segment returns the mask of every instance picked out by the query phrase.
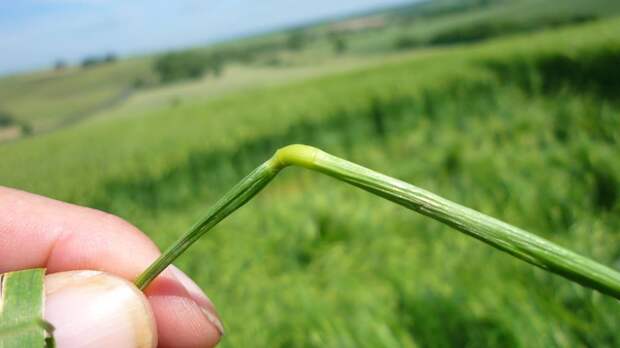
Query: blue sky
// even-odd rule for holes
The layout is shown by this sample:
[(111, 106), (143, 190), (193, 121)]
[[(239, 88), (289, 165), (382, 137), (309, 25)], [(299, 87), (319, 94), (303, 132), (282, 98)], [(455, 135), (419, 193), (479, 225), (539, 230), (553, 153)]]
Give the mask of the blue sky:
[(309, 1), (277, 0), (171, 0), (167, 1), (151, 0), (0, 0), (0, 73), (5, 73), (49, 66), (58, 58), (74, 62), (85, 56), (113, 52), (124, 55), (156, 51), (171, 48), (204, 44), (242, 35), (331, 16), (336, 16), (379, 6), (410, 2), (405, 0), (315, 0)]

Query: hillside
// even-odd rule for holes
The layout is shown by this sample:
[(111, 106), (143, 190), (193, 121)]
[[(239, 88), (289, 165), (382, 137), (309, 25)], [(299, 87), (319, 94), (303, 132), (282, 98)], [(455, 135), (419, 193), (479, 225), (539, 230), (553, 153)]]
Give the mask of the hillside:
[(260, 87), (288, 81), (298, 80), (326, 72), (344, 71), (364, 65), (376, 64), (389, 56), (408, 55), (415, 51), (424, 51), (430, 47), (480, 41), (496, 37), (559, 27), (593, 20), (616, 14), (620, 11), (620, 2), (605, 0), (583, 1), (579, 0), (563, 1), (524, 0), (514, 1), (463, 1), (442, 0), (420, 3), (389, 9), (379, 9), (355, 16), (335, 19), (291, 29), (190, 50), (208, 57), (216, 54), (223, 63), (223, 73), (217, 77), (206, 76), (193, 80), (178, 81), (171, 85), (162, 83), (153, 66), (163, 55), (138, 57), (87, 67), (72, 67), (0, 78), (0, 142), (22, 136), (51, 131), (70, 125), (113, 108), (131, 106), (134, 99), (143, 105), (161, 105), (173, 103), (189, 97), (203, 99), (230, 91)]

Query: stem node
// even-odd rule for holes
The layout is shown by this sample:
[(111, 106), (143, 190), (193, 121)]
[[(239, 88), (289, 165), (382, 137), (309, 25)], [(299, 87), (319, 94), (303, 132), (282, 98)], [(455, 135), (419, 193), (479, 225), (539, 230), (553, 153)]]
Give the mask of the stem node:
[(274, 156), (281, 169), (293, 165), (311, 169), (314, 167), (315, 160), (318, 154), (322, 151), (314, 147), (300, 144), (293, 144), (281, 148), (277, 150)]

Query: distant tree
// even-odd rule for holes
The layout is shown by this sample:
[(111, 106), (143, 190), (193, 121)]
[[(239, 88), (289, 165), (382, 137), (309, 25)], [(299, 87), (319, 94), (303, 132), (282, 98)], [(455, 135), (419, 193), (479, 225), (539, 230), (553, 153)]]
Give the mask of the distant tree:
[(296, 51), (303, 49), (306, 44), (307, 44), (308, 38), (306, 33), (302, 30), (296, 30), (289, 34), (288, 39), (287, 37), (286, 45), (288, 49)]
[(421, 46), (425, 43), (422, 42), (417, 38), (410, 36), (401, 36), (395, 40), (394, 45), (395, 48), (401, 50), (413, 48)]
[(222, 62), (216, 61), (218, 62), (214, 62), (210, 69), (214, 76), (217, 77), (221, 76), (223, 73), (223, 65), (220, 63)]
[(191, 51), (171, 52), (161, 56), (154, 62), (154, 70), (159, 76), (162, 83), (174, 82), (179, 80), (200, 78), (206, 74), (211, 74), (216, 77), (223, 73), (225, 62), (225, 56), (222, 52), (208, 53), (193, 50)]
[(82, 68), (87, 68), (92, 67), (99, 64), (100, 63), (100, 59), (97, 57), (93, 56), (90, 56), (86, 57), (82, 60), (81, 65)]
[(20, 125), (22, 137), (23, 136), (27, 136), (32, 134), (33, 133), (33, 129), (31, 125), (27, 123), (23, 123)]
[(348, 45), (344, 38), (340, 37), (336, 39), (335, 40), (333, 44), (334, 44), (334, 49), (336, 53), (343, 53), (348, 49)]
[(222, 75), (224, 66), (224, 59), (221, 54), (216, 53), (214, 54), (213, 54), (208, 58), (206, 62), (207, 68), (215, 77), (218, 77)]
[(117, 61), (117, 57), (114, 53), (110, 52), (111, 53), (106, 54), (104, 58), (103, 57), (103, 62), (108, 63), (112, 63), (116, 61)]
[(66, 61), (62, 60), (63, 59), (59, 59), (55, 61), (54, 66), (54, 70), (61, 71), (59, 70), (64, 70), (67, 66), (67, 65)]
[(183, 52), (174, 52), (165, 54), (157, 59), (154, 64), (154, 70), (159, 74), (161, 82), (166, 83), (184, 79), (197, 78), (201, 77), (204, 73), (206, 69), (206, 64), (204, 55), (193, 51), (185, 51)]
[(333, 32), (329, 34), (328, 38), (332, 46), (335, 53), (339, 54), (343, 53), (347, 50), (348, 46), (347, 42), (341, 34), (335, 33)]
[(0, 127), (8, 127), (13, 125), (17, 123), (16, 122), (15, 120), (8, 112), (0, 110)]
[(145, 79), (141, 77), (136, 77), (138, 78), (135, 78), (132, 84), (133, 88), (138, 89), (143, 88), (146, 84), (146, 83)]
[(103, 56), (88, 56), (83, 59), (81, 63), (81, 67), (83, 68), (87, 68), (103, 64), (109, 64), (114, 62), (117, 61), (117, 56), (113, 53), (109, 53)]

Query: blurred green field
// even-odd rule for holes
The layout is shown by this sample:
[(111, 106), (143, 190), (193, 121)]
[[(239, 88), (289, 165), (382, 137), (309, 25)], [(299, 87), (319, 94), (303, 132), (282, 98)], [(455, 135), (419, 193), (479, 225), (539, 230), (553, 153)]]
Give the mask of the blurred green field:
[[(118, 108), (137, 110), (158, 108), (163, 104), (177, 104), (184, 99), (206, 99), (232, 91), (262, 87), (383, 62), (387, 56), (409, 55), (413, 48), (421, 53), (432, 46), (449, 43), (464, 43), (525, 32), (540, 31), (620, 14), (620, 3), (612, 0), (513, 0), (435, 0), (339, 18), (288, 29), (186, 51), (218, 55), (227, 59), (222, 77), (204, 76), (196, 81), (187, 81), (163, 86), (153, 66), (162, 54), (139, 56), (112, 62), (84, 67), (74, 66), (0, 78), (0, 142), (31, 134), (53, 131)], [(303, 38), (297, 48), (290, 47), (291, 38), (297, 34)], [(2, 115), (8, 115), (11, 119), (10, 128), (2, 124)], [(342, 49), (335, 49), (336, 41), (342, 44)]]
[[(620, 269), (620, 67), (620, 19), (612, 19), (466, 46), (431, 48), (393, 56), (388, 60), (323, 71), (317, 79), (314, 72), (261, 88), (230, 87), (228, 92), (201, 98), (201, 81), (146, 92), (97, 116), (58, 131), (0, 145), (0, 180), (2, 184), (109, 211), (130, 220), (165, 248), (202, 215), (211, 203), (280, 146), (292, 143), (310, 144), (411, 183), (531, 231), (616, 268)], [(222, 347), (620, 347), (620, 303), (528, 265), (424, 217), (317, 174), (292, 169), (284, 173), (268, 189), (198, 243), (176, 263), (207, 291), (222, 314), (227, 331)]]
[(83, 69), (76, 67), (69, 68), (58, 71), (54, 70), (44, 71), (26, 75), (17, 75), (0, 79), (0, 110), (8, 113), (18, 122), (24, 122), (29, 124), (35, 132), (47, 131), (73, 123), (87, 117), (96, 112), (116, 104), (127, 98), (131, 92), (133, 82), (136, 78), (150, 76), (150, 58), (133, 59), (93, 68)]

